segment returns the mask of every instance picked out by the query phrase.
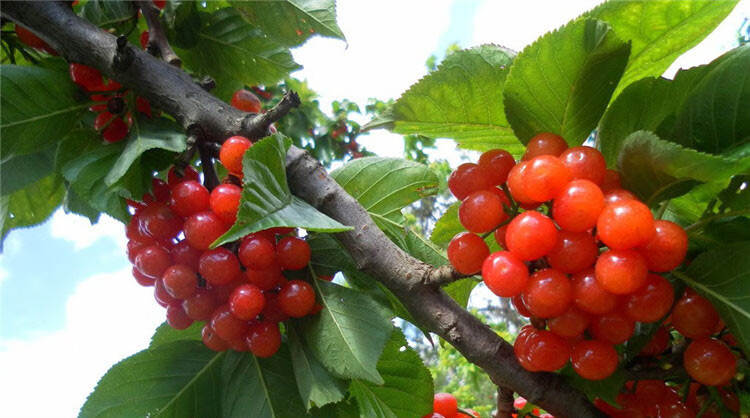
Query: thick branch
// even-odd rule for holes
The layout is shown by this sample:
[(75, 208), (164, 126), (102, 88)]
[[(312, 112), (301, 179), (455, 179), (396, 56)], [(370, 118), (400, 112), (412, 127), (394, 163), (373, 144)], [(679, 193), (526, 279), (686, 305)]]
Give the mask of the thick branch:
[[(377, 278), (399, 298), (420, 325), (436, 333), (458, 349), (468, 360), (484, 369), (496, 385), (509, 388), (558, 416), (582, 418), (602, 416), (583, 395), (568, 384), (562, 376), (548, 373), (530, 373), (521, 368), (514, 356), (512, 347), (487, 326), (460, 306), (438, 287), (425, 285), (435, 269), (405, 253), (390, 241), (374, 223), (363, 207), (334, 181), (319, 163), (303, 150), (292, 147), (287, 156), (288, 181), (293, 192), (339, 222), (355, 228), (351, 231), (336, 235), (359, 268)], [(207, 93), (185, 73), (137, 49), (133, 61), (126, 69), (114, 70), (113, 63), (116, 43), (115, 37), (80, 19), (62, 2), (4, 2), (2, 13), (32, 29), (68, 60), (92, 66), (149, 100), (155, 106), (176, 118), (188, 132), (198, 128), (202, 139), (219, 142), (232, 135), (240, 134), (253, 138), (267, 123), (281, 116), (271, 110), (264, 116), (250, 116), (229, 106)], [(289, 103), (293, 104), (295, 98), (289, 97)]]
[(162, 59), (171, 65), (181, 67), (181, 60), (172, 49), (167, 39), (166, 34), (159, 19), (160, 11), (156, 6), (152, 0), (136, 0), (135, 4), (141, 11), (144, 17), (149, 30), (149, 47), (154, 49)]

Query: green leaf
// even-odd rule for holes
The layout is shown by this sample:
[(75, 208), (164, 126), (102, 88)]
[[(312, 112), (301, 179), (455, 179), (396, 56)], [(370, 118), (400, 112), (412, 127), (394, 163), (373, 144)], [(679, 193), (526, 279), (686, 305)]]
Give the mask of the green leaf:
[(7, 195), (17, 191), (51, 174), (53, 168), (54, 150), (48, 149), (41, 152), (13, 157), (0, 161), (0, 194)]
[(0, 228), (2, 232), (2, 239), (4, 239), (8, 232), (13, 229), (34, 226), (47, 220), (62, 202), (64, 191), (56, 175), (50, 175), (18, 191), (0, 198), (1, 211)]
[(199, 73), (213, 77), (219, 85), (225, 82), (240, 82), (246, 85), (273, 84), (281, 80), (291, 72), (300, 68), (294, 61), (290, 51), (267, 37), (258, 29), (246, 23), (234, 8), (224, 8), (202, 19), (208, 23), (199, 29), (197, 44), (193, 47), (176, 51), (187, 67)]
[(149, 348), (153, 349), (171, 342), (187, 340), (190, 341), (202, 341), (201, 332), (203, 328), (203, 322), (194, 322), (189, 328), (182, 330), (177, 330), (173, 328), (165, 322), (157, 327), (153, 336), (152, 336)]
[(330, 234), (310, 234), (306, 239), (311, 248), (311, 264), (317, 275), (332, 275), (340, 271), (344, 273), (347, 280), (352, 286), (361, 289), (371, 289), (375, 287), (376, 280), (360, 270), (356, 265), (349, 254), (343, 248)]
[(274, 227), (299, 227), (309, 231), (338, 232), (352, 229), (326, 216), (301, 199), (291, 194), (286, 180), (285, 159), (287, 148), (282, 134), (276, 134), (254, 144), (246, 153), (243, 159), (244, 183), (237, 220), (230, 230), (216, 240), (213, 247), (238, 239), (253, 232)]
[(137, 17), (138, 10), (134, 7), (133, 1), (119, 0), (89, 0), (83, 6), (81, 10), (81, 16), (93, 24), (100, 27), (110, 27), (119, 25), (127, 21)]
[(286, 344), (282, 344), (278, 352), (269, 358), (258, 358), (248, 353), (242, 353), (231, 351), (227, 352), (221, 371), (221, 381), (213, 383), (218, 387), (223, 389), (221, 394), (222, 416), (228, 418), (240, 417), (245, 418), (271, 418), (302, 417), (307, 416), (296, 388), (289, 351)]
[(716, 60), (702, 79), (693, 89), (690, 96), (682, 103), (675, 116), (674, 127), (668, 136), (662, 128), (656, 131), (682, 145), (705, 152), (716, 154), (732, 151), (735, 147), (750, 144), (750, 71), (750, 44), (734, 49)]
[(221, 408), (219, 402), (222, 388), (219, 384), (221, 366), (224, 353), (217, 353), (208, 349), (199, 341), (176, 341), (151, 349), (142, 351), (114, 365), (102, 378), (80, 411), (79, 418), (95, 417), (99, 418), (114, 417), (182, 417), (189, 416), (216, 417), (221, 416)]
[(230, 2), (248, 22), (258, 27), (267, 35), (283, 45), (290, 47), (299, 45), (315, 34), (345, 40), (344, 35), (336, 22), (336, 5), (335, 0), (287, 0), (271, 2), (256, 2), (234, 1)]
[(627, 64), (630, 46), (618, 38), (610, 26), (601, 21), (593, 19), (578, 19), (553, 32), (548, 33), (523, 50), (515, 59), (506, 82), (504, 100), (507, 117), (517, 137), (525, 144), (537, 133), (550, 132), (563, 136), (571, 146), (582, 144), (597, 125)]
[(38, 152), (54, 145), (65, 136), (89, 104), (80, 102), (76, 98), (80, 92), (72, 82), (67, 72), (60, 72), (35, 66), (4, 65), (0, 67), (0, 106), (3, 110), (0, 116), (0, 153), (4, 160), (12, 156)]
[(637, 194), (645, 202), (651, 206), (661, 201), (683, 195), (699, 184), (730, 179), (733, 174), (750, 169), (750, 158), (735, 160), (702, 153), (661, 139), (651, 132), (645, 131), (638, 131), (627, 137), (622, 146), (618, 161), (618, 165), (622, 178), (623, 186)]
[(696, 291), (708, 299), (717, 310), (729, 329), (735, 337), (746, 355), (750, 355), (750, 296), (750, 256), (750, 241), (723, 246), (700, 254), (689, 266), (686, 273), (676, 271), (672, 273)]
[(520, 154), (524, 149), (516, 139), (506, 117), (503, 102), (503, 88), (515, 53), (505, 48), (494, 45), (485, 45), (456, 52), (445, 58), (435, 71), (426, 76), (408, 90), (382, 114), (367, 124), (363, 129), (386, 128), (401, 134), (418, 134), (431, 138), (454, 138), (460, 147), (482, 151), (494, 148), (504, 148), (515, 154)]
[(350, 386), (351, 395), (356, 399), (359, 406), (361, 416), (377, 418), (410, 418), (422, 416), (428, 414), (432, 411), (434, 390), (432, 376), (417, 353), (409, 347), (402, 332), (397, 328), (393, 331), (376, 366), (383, 377), (384, 384), (378, 385), (359, 380), (353, 380)]
[(393, 327), (390, 321), (390, 312), (366, 293), (327, 282), (316, 280), (315, 283), (323, 309), (320, 314), (303, 321), (306, 340), (313, 354), (329, 371), (342, 378), (358, 378), (381, 384), (383, 380), (376, 368), (378, 359)]
[(622, 368), (618, 368), (613, 374), (606, 378), (601, 380), (593, 381), (582, 378), (575, 372), (570, 363), (568, 363), (562, 368), (560, 373), (568, 378), (571, 385), (585, 394), (592, 402), (597, 398), (601, 399), (612, 405), (617, 405), (616, 398), (626, 381), (626, 376)]
[(655, 132), (665, 119), (671, 117), (676, 110), (690, 93), (694, 85), (700, 81), (707, 71), (707, 66), (701, 66), (679, 71), (673, 80), (649, 77), (635, 82), (627, 87), (608, 108), (600, 123), (597, 136), (599, 146), (610, 168), (616, 166), (618, 155), (623, 142), (628, 135), (639, 130), (647, 130)]
[(63, 210), (68, 214), (76, 214), (88, 218), (91, 224), (92, 225), (96, 224), (100, 218), (101, 212), (93, 207), (84, 199), (80, 197), (73, 187), (67, 184), (65, 189), (66, 191), (63, 203)]
[(343, 381), (331, 375), (315, 357), (302, 338), (296, 324), (290, 323), (286, 328), (289, 341), (289, 349), (297, 386), (304, 405), (308, 410), (314, 405), (318, 407), (343, 400), (346, 390), (346, 386)]
[(614, 96), (630, 84), (644, 77), (659, 76), (682, 54), (696, 45), (715, 29), (737, 4), (736, 0), (696, 0), (684, 1), (617, 0), (604, 2), (585, 15), (606, 21), (620, 38), (631, 41), (631, 56)]
[(125, 142), (125, 146), (114, 165), (104, 179), (106, 185), (111, 186), (117, 183), (128, 171), (135, 162), (147, 151), (153, 149), (161, 149), (174, 152), (182, 152), (186, 147), (186, 138), (181, 128), (175, 123), (164, 118), (157, 118), (153, 119), (143, 118), (134, 123)]

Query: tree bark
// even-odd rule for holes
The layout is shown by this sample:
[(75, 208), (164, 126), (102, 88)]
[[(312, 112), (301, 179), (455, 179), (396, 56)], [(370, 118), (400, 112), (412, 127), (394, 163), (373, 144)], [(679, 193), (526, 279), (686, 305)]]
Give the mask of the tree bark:
[[(332, 179), (318, 161), (301, 149), (292, 146), (287, 156), (288, 181), (293, 193), (341, 223), (354, 227), (352, 231), (336, 234), (359, 268), (379, 280), (398, 297), (421, 326), (439, 335), (455, 347), (470, 361), (485, 370), (496, 385), (510, 389), (559, 417), (582, 418), (604, 416), (561, 376), (549, 373), (531, 373), (523, 370), (515, 359), (512, 347), (487, 326), (461, 307), (432, 282), (450, 281), (451, 276), (408, 255), (388, 239), (374, 223), (364, 208)], [(2, 15), (28, 27), (58, 51), (65, 59), (97, 68), (107, 77), (115, 80), (146, 98), (156, 107), (171, 115), (188, 131), (201, 133), (196, 135), (203, 140), (219, 142), (232, 135), (241, 134), (253, 138), (266, 131), (269, 122), (259, 115), (244, 113), (222, 102), (201, 88), (183, 71), (131, 46), (133, 60), (128, 66), (114, 65), (117, 38), (75, 15), (66, 2), (2, 2)]]

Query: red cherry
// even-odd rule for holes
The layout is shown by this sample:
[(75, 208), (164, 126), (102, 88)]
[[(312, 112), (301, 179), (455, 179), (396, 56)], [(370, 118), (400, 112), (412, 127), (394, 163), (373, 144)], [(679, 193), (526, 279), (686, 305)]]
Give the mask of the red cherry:
[(265, 305), (265, 299), (262, 292), (258, 287), (251, 284), (244, 284), (235, 288), (229, 299), (229, 303), (232, 314), (236, 317), (243, 320), (251, 320), (261, 313)]
[(692, 341), (685, 351), (683, 361), (685, 369), (690, 376), (698, 382), (708, 386), (719, 386), (727, 384), (736, 373), (737, 363), (737, 359), (728, 347), (723, 343), (717, 340), (710, 338), (705, 338)]
[(447, 251), (448, 258), (452, 266), (461, 274), (474, 274), (480, 272), (485, 259), (489, 256), (489, 248), (482, 238), (475, 234), (467, 232), (463, 232), (456, 235), (451, 241), (448, 246)]
[(199, 262), (199, 271), (202, 277), (209, 283), (213, 285), (219, 285), (228, 284), (239, 278), (241, 274), (240, 264), (235, 254), (223, 247), (219, 247), (212, 250), (205, 251), (201, 256)]
[(716, 310), (708, 300), (688, 288), (680, 299), (674, 305), (671, 316), (672, 324), (679, 333), (688, 338), (695, 339), (708, 337), (713, 334), (716, 327), (719, 322), (720, 318)]
[(244, 112), (259, 113), (261, 110), (262, 105), (258, 97), (251, 92), (247, 90), (242, 89), (235, 91), (231, 98), (231, 106), (232, 106)]
[(242, 176), (242, 160), (245, 153), (252, 145), (252, 142), (246, 138), (241, 136), (232, 136), (225, 141), (222, 145), (219, 155), (220, 160), (227, 170), (231, 173), (241, 178)]
[(597, 224), (597, 233), (601, 240), (611, 249), (627, 249), (640, 246), (649, 242), (655, 235), (654, 219), (648, 207), (642, 203), (635, 200), (628, 200), (607, 204), (600, 215)]
[(227, 350), (229, 348), (228, 344), (217, 335), (215, 331), (211, 326), (210, 323), (206, 323), (203, 328), (201, 334), (204, 345), (211, 350), (219, 352)]
[(614, 311), (599, 317), (592, 319), (589, 329), (592, 335), (598, 340), (606, 342), (615, 345), (620, 344), (626, 341), (633, 335), (635, 328), (635, 322), (620, 312)]
[(310, 261), (311, 251), (309, 244), (305, 241), (296, 237), (285, 237), (279, 241), (276, 247), (276, 260), (281, 268), (287, 270), (298, 270), (307, 266)]
[(646, 260), (649, 271), (660, 272), (665, 272), (670, 271), (679, 266), (684, 259), (687, 252), (688, 244), (688, 237), (683, 228), (673, 222), (661, 220), (654, 221), (655, 231), (655, 235), (639, 250)]
[(183, 330), (188, 328), (193, 324), (193, 320), (187, 316), (181, 305), (177, 304), (178, 305), (171, 305), (167, 306), (166, 313), (166, 319), (168, 324), (173, 328), (177, 330)]
[(170, 186), (174, 186), (184, 181), (190, 181), (190, 180), (198, 182), (200, 181), (199, 173), (191, 166), (187, 166), (185, 167), (183, 176), (179, 176), (176, 171), (175, 167), (173, 165), (168, 172), (167, 181)]
[(550, 331), (564, 338), (570, 338), (580, 336), (586, 329), (590, 323), (590, 319), (589, 315), (581, 311), (572, 304), (567, 310), (560, 315), (550, 319), (547, 322)]
[(222, 305), (217, 308), (212, 315), (210, 321), (211, 326), (220, 338), (229, 343), (236, 341), (243, 341), (248, 328), (247, 323), (233, 316), (228, 305)]
[(310, 313), (315, 303), (315, 293), (311, 285), (305, 281), (297, 280), (291, 280), (288, 284), (283, 287), (279, 293), (278, 298), (279, 305), (284, 313), (291, 317), (298, 318), (305, 316)]
[(557, 157), (561, 155), (568, 147), (567, 143), (561, 136), (551, 133), (539, 133), (529, 140), (526, 151), (522, 159), (524, 161), (530, 160), (538, 156), (545, 155), (549, 155)]
[(565, 274), (553, 269), (543, 269), (535, 273), (530, 277), (522, 294), (522, 298), (525, 305), (534, 316), (541, 318), (550, 318), (560, 315), (567, 310), (572, 300), (573, 294), (572, 286), (569, 280)]
[(562, 272), (572, 274), (580, 272), (593, 266), (599, 253), (599, 249), (594, 238), (590, 233), (584, 232), (571, 232), (562, 230), (557, 233), (557, 240), (555, 245), (551, 251), (547, 254), (547, 259), (551, 267)]
[(618, 300), (616, 295), (609, 292), (599, 284), (595, 277), (594, 269), (588, 269), (572, 276), (573, 294), (573, 302), (578, 309), (593, 315), (602, 315), (610, 312), (616, 307)]
[(255, 356), (263, 358), (272, 356), (277, 352), (281, 345), (281, 335), (279, 329), (278, 323), (266, 321), (259, 321), (251, 324), (246, 340), (249, 349)]
[(515, 164), (515, 160), (511, 154), (505, 150), (498, 149), (494, 149), (485, 152), (481, 155), (478, 161), (479, 167), (483, 169), (491, 183), (496, 186), (502, 185), (506, 182), (509, 172)]
[(523, 176), (523, 186), (525, 194), (531, 199), (538, 202), (548, 201), (556, 197), (563, 189), (571, 179), (571, 175), (568, 169), (559, 158), (548, 155), (542, 155), (529, 160)]
[(200, 250), (207, 250), (210, 246), (215, 241), (229, 229), (213, 212), (199, 212), (188, 217), (184, 223), (184, 232), (186, 241), (193, 247)]
[(554, 219), (560, 227), (562, 229), (575, 232), (584, 232), (592, 228), (597, 225), (597, 221), (604, 207), (604, 197), (598, 186), (590, 181), (583, 179), (571, 181), (564, 186), (553, 202), (552, 214)]
[(483, 233), (491, 231), (506, 219), (507, 215), (504, 211), (502, 200), (493, 192), (486, 190), (481, 190), (472, 193), (464, 199), (459, 207), (458, 216), (461, 223), (468, 231), (476, 233)]
[(162, 277), (166, 291), (175, 298), (183, 300), (188, 298), (194, 294), (198, 287), (198, 278), (194, 270), (185, 265), (176, 264), (169, 267), (164, 273)]
[(231, 225), (236, 222), (238, 209), (239, 207), (242, 190), (241, 188), (233, 184), (222, 184), (212, 189), (210, 196), (210, 206), (212, 211), (226, 224)]
[(545, 371), (552, 372), (561, 368), (567, 363), (570, 358), (570, 348), (565, 339), (548, 330), (538, 330), (529, 336), (525, 344), (523, 352), (528, 363), (531, 367), (530, 371)]
[(139, 215), (139, 226), (141, 230), (157, 240), (170, 240), (176, 237), (182, 229), (183, 224), (183, 220), (169, 208), (166, 204), (160, 202), (156, 202), (143, 209)]
[(79, 85), (83, 89), (90, 92), (95, 91), (100, 91), (104, 89), (103, 77), (97, 69), (82, 64), (72, 63), (69, 66), (69, 71), (72, 81)]
[(198, 321), (205, 321), (209, 319), (216, 307), (216, 303), (212, 294), (206, 288), (198, 288), (192, 296), (184, 300), (182, 303), (183, 308), (188, 316), (192, 319)]
[(508, 225), (506, 232), (505, 240), (510, 251), (520, 259), (526, 261), (535, 260), (549, 253), (554, 247), (557, 241), (557, 229), (552, 221), (547, 217), (539, 212), (531, 211), (527, 211), (522, 213), (514, 218)]
[(160, 278), (169, 266), (172, 265), (172, 261), (168, 252), (163, 248), (157, 245), (150, 245), (141, 249), (135, 258), (135, 267), (142, 273), (147, 276), (155, 279)]
[(255, 234), (247, 237), (243, 240), (238, 252), (238, 256), (242, 265), (250, 269), (257, 270), (262, 270), (271, 268), (276, 262), (274, 244), (263, 236)]
[(131, 271), (133, 276), (138, 284), (144, 287), (154, 286), (155, 279), (147, 276), (142, 273), (134, 266)]
[(519, 258), (512, 253), (507, 251), (501, 251), (493, 253), (485, 259), (482, 269), (482, 275), (485, 285), (495, 294), (502, 297), (513, 297), (521, 293), (525, 287), (529, 278), (528, 268)]
[(575, 371), (582, 377), (589, 380), (601, 380), (611, 375), (617, 369), (618, 359), (617, 353), (612, 345), (596, 340), (582, 341), (573, 346), (571, 357), (571, 362)]
[(598, 185), (603, 185), (606, 174), (606, 163), (604, 157), (597, 149), (586, 146), (577, 146), (566, 150), (561, 153), (559, 157), (562, 162), (569, 169), (573, 179), (586, 179)]
[(445, 418), (455, 417), (457, 413), (457, 402), (456, 398), (452, 395), (448, 393), (437, 393), (434, 395), (433, 406), (433, 410), (435, 413), (442, 414)]
[(462, 200), (474, 192), (492, 187), (492, 183), (491, 179), (492, 175), (478, 165), (471, 163), (463, 163), (456, 170), (452, 172), (448, 178), (448, 185), (451, 192), (457, 199)]
[(663, 277), (656, 274), (648, 274), (645, 284), (634, 292), (626, 296), (623, 302), (623, 309), (625, 314), (630, 318), (635, 321), (647, 323), (655, 322), (663, 318), (670, 310), (674, 301), (674, 289), (670, 282)]
[(645, 283), (648, 273), (645, 260), (641, 254), (634, 250), (612, 250), (604, 252), (600, 255), (596, 263), (595, 268), (596, 279), (602, 287), (610, 293), (619, 294), (626, 294), (631, 293), (639, 288)]
[(203, 212), (210, 209), (209, 203), (210, 193), (205, 187), (195, 180), (185, 180), (171, 187), (170, 206), (174, 212), (183, 217), (187, 217), (199, 212)]

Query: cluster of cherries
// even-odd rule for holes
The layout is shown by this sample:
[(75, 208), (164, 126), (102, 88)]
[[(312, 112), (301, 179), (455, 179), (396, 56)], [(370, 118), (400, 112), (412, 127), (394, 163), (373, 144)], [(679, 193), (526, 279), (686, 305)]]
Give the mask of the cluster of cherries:
[[(725, 342), (711, 337), (719, 333), (731, 338), (710, 302), (688, 288), (676, 303), (673, 285), (661, 275), (681, 265), (687, 253), (688, 241), (686, 232), (677, 224), (664, 220), (655, 220), (649, 208), (621, 186), (618, 171), (607, 169), (603, 156), (595, 148), (584, 146), (569, 148), (563, 138), (545, 132), (532, 138), (518, 164), (505, 149), (484, 152), (477, 163), (462, 164), (449, 176), (448, 183), (451, 191), (461, 202), (458, 213), (461, 224), (468, 231), (457, 234), (448, 245), (448, 258), (455, 269), (462, 274), (481, 274), (485, 284), (496, 295), (510, 298), (520, 314), (531, 319), (531, 324), (521, 329), (513, 347), (519, 363), (529, 371), (557, 371), (570, 361), (574, 370), (585, 379), (600, 380), (608, 377), (616, 370), (619, 360), (615, 346), (626, 342), (634, 333), (636, 323), (663, 323), (640, 356), (659, 356), (669, 348), (671, 327), (691, 341), (684, 353), (684, 368), (695, 381), (708, 386), (726, 386), (736, 373), (736, 356)], [(491, 234), (503, 250), (491, 254), (484, 238)], [(665, 397), (665, 409), (678, 407)]]
[[(235, 184), (242, 175), (242, 155), (253, 144), (245, 137), (235, 136), (226, 140), (220, 151), (220, 160), (230, 173), (228, 180), (210, 191), (200, 183), (198, 172), (188, 165), (180, 177), (173, 166), (165, 181), (154, 178), (152, 185), (153, 194), (146, 195), (142, 202), (128, 201), (135, 213), (126, 229), (128, 258), (133, 264), (133, 275), (139, 284), (154, 287), (155, 300), (166, 309), (167, 323), (177, 330), (188, 328), (195, 321), (205, 321), (202, 332), (203, 343), (209, 348), (218, 351), (228, 350), (249, 351), (260, 357), (267, 357), (276, 353), (281, 343), (279, 323), (291, 318), (298, 318), (317, 313), (321, 308), (310, 283), (304, 280), (288, 280), (282, 272), (304, 269), (310, 261), (311, 251), (306, 241), (297, 237), (294, 228), (272, 228), (248, 235), (238, 243), (211, 248), (212, 244), (235, 223), (242, 189)], [(319, 277), (328, 281), (332, 277)]]

